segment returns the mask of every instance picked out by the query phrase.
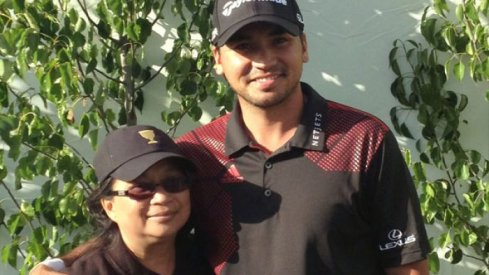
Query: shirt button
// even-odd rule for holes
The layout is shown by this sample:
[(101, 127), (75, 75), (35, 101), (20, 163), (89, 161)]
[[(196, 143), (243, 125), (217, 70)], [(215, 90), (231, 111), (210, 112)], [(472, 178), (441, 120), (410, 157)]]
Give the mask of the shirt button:
[(265, 165), (266, 170), (267, 169), (271, 169), (273, 165), (272, 164), (271, 162), (266, 162)]
[(270, 189), (266, 189), (264, 192), (264, 194), (266, 197), (270, 197), (272, 195), (272, 191)]

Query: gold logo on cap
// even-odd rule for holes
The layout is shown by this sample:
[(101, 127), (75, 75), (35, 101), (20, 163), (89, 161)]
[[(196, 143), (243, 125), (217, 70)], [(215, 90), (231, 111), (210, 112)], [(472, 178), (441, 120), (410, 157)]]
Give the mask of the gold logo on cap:
[(148, 144), (153, 144), (158, 143), (155, 139), (154, 141), (155, 135), (155, 134), (153, 130), (144, 130), (137, 132), (141, 135), (140, 136), (148, 140)]

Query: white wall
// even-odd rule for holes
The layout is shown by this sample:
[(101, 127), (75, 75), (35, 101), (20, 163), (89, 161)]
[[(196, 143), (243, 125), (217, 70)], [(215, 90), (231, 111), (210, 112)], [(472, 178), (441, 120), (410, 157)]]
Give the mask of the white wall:
[[(390, 85), (395, 76), (388, 67), (388, 54), (395, 39), (421, 39), (418, 30), (419, 20), (424, 8), (431, 2), (427, 0), (374, 0), (366, 1), (344, 0), (299, 0), (305, 21), (310, 53), (310, 62), (306, 64), (303, 79), (310, 84), (326, 98), (359, 108), (374, 114), (390, 125), (389, 110), (398, 104), (390, 93)], [(472, 85), (466, 93), (470, 95), (469, 111), (464, 115), (473, 123), (467, 126), (467, 133), (475, 132), (482, 133), (477, 135), (466, 134), (466, 140), (476, 148), (485, 153), (485, 157), (489, 159), (489, 144), (483, 137), (489, 136), (489, 109), (483, 99), (484, 93), (480, 92), (481, 87)], [(146, 97), (147, 106), (152, 110), (146, 111), (140, 122), (161, 124), (159, 120), (163, 100), (157, 91), (165, 85), (152, 85), (156, 93)], [(455, 274), (471, 274), (474, 270), (470, 263), (463, 263), (456, 266), (443, 264), (440, 274), (446, 275)], [(160, 56), (161, 45), (172, 35), (165, 34), (153, 40), (152, 51), (149, 60), (155, 56)], [(0, 274), (11, 275), (19, 272), (0, 265)], [(412, 144), (404, 139), (400, 139), (400, 143), (414, 150)], [(187, 122), (185, 129), (196, 127), (196, 123)], [(430, 234), (438, 234), (437, 228), (430, 228)], [(461, 85), (454, 83), (455, 89), (461, 91)], [(0, 188), (0, 198), (5, 197)], [(202, 122), (207, 122), (209, 117), (205, 117)], [(0, 241), (6, 238), (2, 235)], [(213, 104), (208, 104), (211, 109)]]

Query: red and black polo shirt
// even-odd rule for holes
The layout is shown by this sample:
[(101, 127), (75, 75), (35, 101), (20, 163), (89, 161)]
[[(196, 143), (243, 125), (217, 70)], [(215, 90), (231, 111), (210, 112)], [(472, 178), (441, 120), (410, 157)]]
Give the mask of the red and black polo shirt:
[(242, 126), (239, 109), (208, 124), (190, 132), (178, 139), (179, 147), (198, 165), (200, 181), (192, 187), (193, 205), (197, 228), (206, 244), (206, 252), (217, 274), (364, 274), (383, 274), (383, 268), (402, 265), (424, 259), (429, 251), (429, 245), (423, 223), (416, 191), (395, 138), (386, 125), (370, 114), (324, 99), (307, 84), (301, 83), (306, 100), (300, 125), (291, 140), (274, 153), (268, 154), (255, 147)]

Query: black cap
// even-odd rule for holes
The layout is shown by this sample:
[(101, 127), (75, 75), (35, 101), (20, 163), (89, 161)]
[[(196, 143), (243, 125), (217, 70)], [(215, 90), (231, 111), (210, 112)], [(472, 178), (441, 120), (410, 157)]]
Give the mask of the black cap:
[(180, 153), (178, 148), (174, 141), (166, 134), (153, 126), (137, 125), (117, 129), (108, 134), (96, 153), (93, 163), (98, 181), (102, 182), (110, 176), (114, 178), (126, 181), (132, 181), (138, 177), (154, 164), (159, 161), (171, 157), (175, 157), (186, 161), (186, 168), (190, 170), (195, 170), (194, 164)]
[(212, 35), (212, 43), (219, 47), (225, 44), (230, 37), (237, 31), (246, 25), (255, 22), (268, 22), (279, 25), (292, 35), (296, 36), (302, 33), (304, 28), (303, 18), (299, 8), (295, 0), (216, 0), (214, 4), (213, 21), (214, 29)]

